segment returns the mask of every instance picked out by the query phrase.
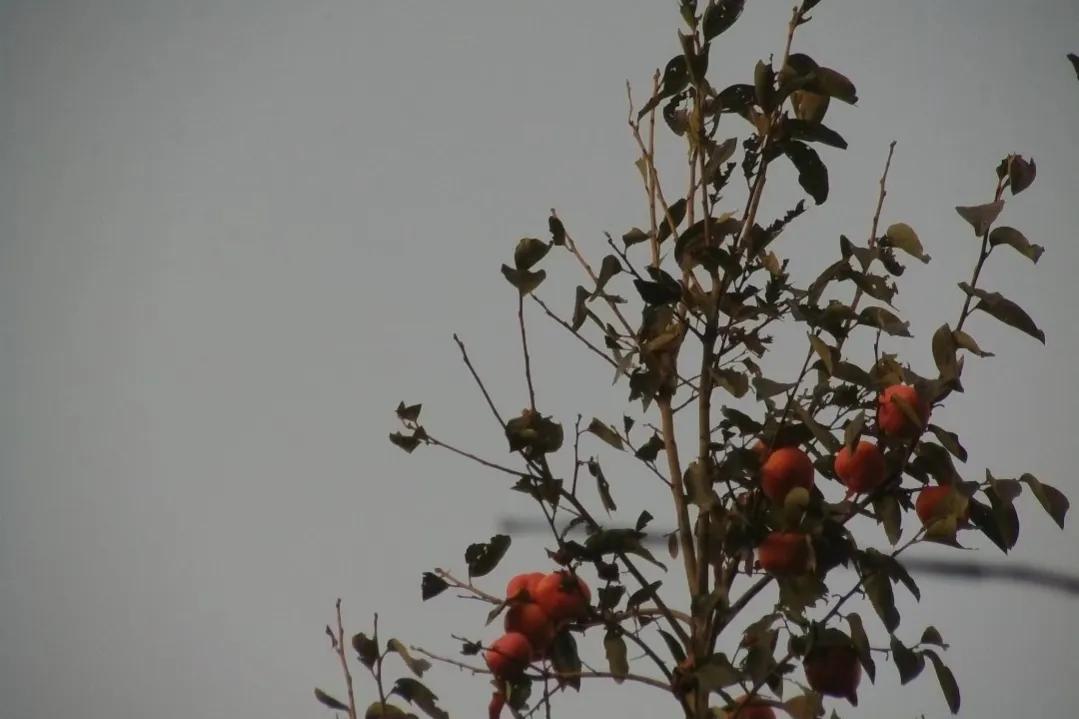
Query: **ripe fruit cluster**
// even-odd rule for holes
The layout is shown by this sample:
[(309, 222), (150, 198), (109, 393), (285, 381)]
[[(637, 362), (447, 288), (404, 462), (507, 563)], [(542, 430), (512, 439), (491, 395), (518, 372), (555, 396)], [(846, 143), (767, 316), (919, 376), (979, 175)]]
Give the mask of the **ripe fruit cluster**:
[(557, 633), (569, 623), (580, 620), (587, 616), (591, 595), (588, 585), (579, 577), (567, 571), (558, 571), (547, 574), (537, 572), (517, 575), (507, 584), (505, 601), (508, 606), (504, 622), (505, 633), (492, 644), (485, 654), (486, 665), (497, 679), (505, 680), (518, 678), (531, 662), (545, 657)]

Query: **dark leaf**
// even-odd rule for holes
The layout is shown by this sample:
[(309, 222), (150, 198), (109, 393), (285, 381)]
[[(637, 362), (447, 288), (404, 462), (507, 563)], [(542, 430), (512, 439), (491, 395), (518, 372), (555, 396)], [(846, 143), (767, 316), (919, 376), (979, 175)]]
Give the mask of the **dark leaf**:
[(415, 435), (406, 435), (400, 432), (390, 433), (389, 438), (392, 443), (408, 453), (412, 453), (416, 447), (420, 444), (420, 438)]
[(622, 239), (626, 247), (627, 247), (649, 240), (649, 234), (636, 227), (634, 227), (622, 235)]
[(1079, 77), (1079, 56), (1074, 53), (1068, 53), (1067, 58), (1071, 63), (1076, 73), (1077, 77)]
[(315, 698), (321, 703), (331, 709), (348, 712), (349, 706), (318, 688), (314, 688), (314, 692)]
[(858, 443), (865, 426), (866, 417), (864, 412), (859, 412), (857, 416), (846, 425), (844, 429), (844, 446), (847, 450), (852, 452)]
[(566, 234), (564, 226), (560, 219), (553, 214), (548, 217), (548, 228), (552, 238), (552, 244), (556, 246), (561, 246), (565, 245), (566, 239)]
[(702, 20), (702, 28), (706, 42), (726, 31), (737, 21), (745, 6), (745, 0), (717, 0), (713, 2), (709, 1), (709, 6), (705, 9)]
[(864, 580), (864, 588), (876, 612), (889, 632), (893, 632), (898, 626), (900, 622), (900, 615), (895, 606), (894, 595), (890, 579), (883, 571), (872, 570)]
[(718, 653), (709, 657), (699, 665), (694, 674), (701, 690), (708, 693), (719, 690), (737, 683), (741, 680), (741, 673), (735, 668), (724, 654)]
[(1013, 155), (1008, 166), (1008, 171), (1010, 183), (1010, 187), (1013, 195), (1018, 194), (1031, 185), (1036, 176), (1036, 165), (1033, 159), (1028, 161), (1017, 155)]
[(877, 518), (883, 526), (889, 542), (893, 546), (897, 544), (901, 537), (902, 510), (897, 500), (893, 495), (887, 494), (880, 496), (873, 500), (873, 505)]
[(845, 149), (849, 146), (844, 138), (835, 131), (819, 123), (798, 119), (786, 120), (785, 126), (788, 136), (792, 139), (807, 142), (816, 142), (840, 149)]
[(619, 603), (625, 592), (625, 587), (618, 584), (599, 588), (598, 593), (598, 606), (601, 611), (613, 611)]
[(809, 341), (813, 350), (819, 357), (829, 375), (834, 374), (835, 364), (835, 350), (826, 343), (817, 334), (809, 333)]
[(896, 637), (892, 636), (890, 644), (891, 656), (896, 665), (899, 673), (901, 684), (905, 685), (918, 676), (924, 668), (924, 659), (922, 655), (904, 646)]
[(1041, 482), (1031, 474), (1025, 473), (1018, 480), (1027, 484), (1044, 509), (1061, 529), (1063, 529), (1065, 518), (1070, 506), (1069, 501), (1066, 496), (1054, 487)]
[(1030, 243), (1021, 232), (1011, 227), (1005, 226), (998, 226), (992, 230), (989, 236), (989, 241), (992, 246), (1004, 244), (1013, 248), (1036, 264), (1045, 250), (1042, 246)]
[(610, 492), (610, 485), (604, 474), (600, 465), (595, 459), (589, 459), (587, 465), (590, 473), (597, 481), (597, 489), (600, 496), (603, 507), (609, 513), (617, 510), (617, 506)]
[(943, 648), (947, 648), (939, 631), (934, 626), (928, 626), (923, 632), (920, 642), (922, 644), (932, 644)]
[(412, 678), (405, 677), (397, 679), (391, 693), (396, 694), (416, 706), (433, 719), (449, 719), (449, 714), (437, 706), (438, 697), (422, 683)]
[(757, 376), (752, 379), (752, 383), (758, 400), (763, 400), (776, 395), (787, 392), (796, 385), (793, 383), (785, 383), (774, 381), (762, 376)]
[(410, 405), (406, 406), (404, 402), (400, 402), (396, 410), (396, 413), (399, 419), (404, 422), (416, 422), (420, 414), (422, 406), (421, 404)]
[(657, 230), (657, 240), (661, 243), (666, 240), (682, 221), (685, 216), (687, 207), (685, 198), (681, 198), (669, 206), (668, 211), (664, 216)]
[(608, 254), (602, 261), (596, 284), (596, 293), (601, 292), (610, 279), (621, 271), (622, 267), (618, 258), (614, 255)]
[(975, 206), (957, 206), (955, 210), (972, 226), (975, 235), (980, 237), (986, 233), (999, 215), (1004, 205), (1003, 199), (992, 203)]
[(653, 434), (653, 436), (643, 445), (636, 450), (635, 455), (637, 458), (647, 462), (653, 462), (657, 459), (658, 454), (665, 446), (663, 439), (657, 434)]
[(800, 120), (812, 124), (820, 123), (824, 118), (830, 103), (830, 98), (826, 95), (810, 92), (806, 90), (799, 90), (791, 93), (791, 101), (795, 115)]
[(929, 650), (925, 650), (924, 655), (929, 657), (933, 665), (939, 684), (948, 704), (950, 710), (952, 714), (958, 714), (961, 704), (961, 698), (959, 688), (954, 676), (950, 669), (946, 666), (936, 652)]
[(974, 307), (989, 314), (1004, 323), (1016, 328), (1045, 344), (1045, 334), (1022, 308), (1010, 300), (995, 292), (989, 292), (969, 285), (965, 282), (960, 282), (959, 286), (965, 293), (977, 297), (981, 301)]
[(798, 180), (800, 185), (814, 200), (819, 206), (827, 199), (829, 187), (828, 174), (827, 169), (815, 151), (803, 143), (797, 142), (788, 142), (783, 145), (784, 152), (798, 170)]
[(806, 408), (802, 406), (799, 402), (793, 401), (793, 407), (802, 421), (812, 434), (823, 446), (828, 452), (833, 454), (839, 450), (842, 446), (840, 442), (832, 433), (829, 429), (819, 424)]
[(754, 84), (757, 103), (765, 113), (771, 112), (774, 107), (774, 94), (775, 96), (774, 83), (775, 76), (771, 65), (767, 64), (762, 61), (758, 61), (755, 67), (754, 76)]
[(725, 368), (712, 370), (713, 380), (716, 386), (724, 388), (736, 398), (740, 398), (746, 394), (749, 388), (749, 380), (744, 373), (732, 369)]
[(425, 601), (434, 597), (446, 590), (449, 586), (445, 580), (433, 573), (429, 572), (425, 572), (422, 576), (421, 587), (421, 598)]
[(846, 76), (830, 68), (819, 66), (812, 73), (813, 77), (805, 86), (806, 90), (834, 98), (850, 104), (855, 104), (858, 99), (855, 86)]
[(591, 297), (591, 293), (583, 286), (578, 286), (576, 289), (574, 309), (571, 321), (571, 326), (574, 331), (580, 330), (588, 316), (587, 301)]
[(361, 632), (354, 635), (351, 640), (351, 644), (358, 657), (362, 664), (369, 668), (373, 667), (377, 660), (380, 652), (377, 642), (374, 638), (370, 638), (365, 634)]
[(810, 692), (805, 694), (797, 696), (787, 700), (783, 703), (783, 707), (786, 713), (790, 715), (791, 719), (815, 719), (823, 715), (823, 700), (822, 695), (816, 692)]
[(523, 271), (529, 270), (534, 265), (542, 259), (550, 251), (550, 245), (536, 238), (522, 238), (518, 243), (514, 252), (514, 260), (516, 268)]
[(546, 276), (545, 271), (541, 270), (533, 272), (511, 268), (506, 265), (502, 265), (502, 273), (511, 284), (518, 289), (521, 295), (527, 295), (536, 289), (544, 280)]
[(862, 620), (859, 614), (853, 612), (847, 616), (847, 620), (850, 627), (850, 636), (855, 648), (858, 653), (860, 662), (872, 681), (875, 681), (875, 663), (872, 658), (872, 654), (869, 641), (864, 628)]
[(507, 535), (499, 534), (492, 537), (488, 543), (473, 543), (466, 549), (465, 557), (470, 577), (481, 577), (491, 572), (498, 564), (508, 549), (511, 543), (511, 538)]
[(623, 450), (623, 442), (621, 438), (615, 430), (601, 421), (597, 418), (593, 418), (586, 431), (592, 433), (611, 446), (619, 450)]
[(569, 631), (562, 631), (555, 637), (550, 650), (550, 659), (553, 669), (563, 683), (577, 690), (580, 686), (580, 673), (582, 669), (582, 665), (575, 640)]
[(958, 374), (957, 347), (950, 327), (946, 323), (936, 330), (932, 338), (932, 350), (935, 362), (942, 379), (947, 380), (956, 378)]
[(658, 630), (676, 663), (680, 663), (684, 661), (686, 657), (682, 646), (679, 640), (663, 629)]
[(364, 714), (364, 719), (416, 719), (415, 714), (406, 713), (398, 707), (392, 704), (376, 701), (369, 705)]
[(950, 432), (934, 424), (929, 424), (928, 428), (937, 438), (944, 447), (954, 456), (963, 462), (967, 461), (968, 455), (964, 447), (960, 444), (959, 439), (957, 434)]
[(616, 683), (622, 683), (629, 670), (627, 656), (627, 649), (625, 641), (618, 630), (609, 627), (604, 638), (604, 648), (610, 671), (614, 677)]

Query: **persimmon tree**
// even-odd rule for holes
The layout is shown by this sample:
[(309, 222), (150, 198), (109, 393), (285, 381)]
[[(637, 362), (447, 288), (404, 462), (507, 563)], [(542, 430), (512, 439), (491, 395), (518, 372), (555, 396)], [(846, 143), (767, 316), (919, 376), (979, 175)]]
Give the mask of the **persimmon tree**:
[[(463, 342), (455, 337), (464, 363), (507, 442), (507, 457), (480, 457), (422, 420), (420, 404), (398, 406), (401, 429), (389, 437), (402, 450), (446, 451), (503, 477), (507, 488), (531, 496), (551, 535), (547, 556), (538, 558), (503, 591), (483, 583), (511, 546), (507, 535), (466, 547), (462, 571), (432, 570), (422, 576), (422, 597), (430, 601), (447, 590), (491, 605), (459, 639), (459, 658), (382, 638), (377, 627), (346, 638), (338, 601), (336, 625), (326, 627), (346, 680), (344, 699), (316, 690), (319, 701), (351, 718), (407, 716), (412, 707), (437, 719), (448, 715), (423, 680), (435, 662), (453, 664), (492, 679), (491, 715), (551, 715), (561, 693), (597, 680), (641, 683), (667, 694), (687, 717), (817, 717), (857, 700), (862, 674), (874, 681), (880, 659), (894, 665), (904, 685), (931, 666), (951, 712), (960, 710), (959, 688), (943, 657), (944, 641), (936, 627), (902, 627), (894, 592), (920, 593), (901, 557), (912, 545), (932, 543), (944, 553), (979, 532), (1005, 553), (1019, 540), (1016, 500), (1025, 489), (1062, 527), (1069, 503), (1059, 491), (1033, 477), (964, 479), (956, 463), (972, 465), (957, 433), (933, 422), (934, 409), (961, 400), (964, 363), (993, 357), (973, 338), (979, 321), (999, 321), (1044, 344), (1045, 336), (1025, 310), (981, 282), (984, 265), (996, 254), (1017, 253), (1036, 264), (1044, 249), (997, 220), (1036, 177), (1035, 161), (1012, 153), (995, 164), (995, 189), (976, 203), (955, 208), (970, 227), (973, 268), (954, 292), (954, 315), (929, 336), (935, 368), (913, 368), (900, 357), (914, 338), (894, 305), (907, 261), (930, 262), (915, 230), (906, 222), (883, 219), (894, 141), (886, 150), (868, 232), (860, 242), (841, 235), (836, 254), (806, 272), (816, 279), (799, 287), (781, 254), (783, 236), (803, 213), (829, 199), (829, 172), (820, 154), (847, 148), (838, 130), (858, 96), (848, 76), (794, 49), (798, 31), (816, 12), (817, 0), (806, 0), (792, 11), (780, 55), (757, 62), (749, 81), (718, 89), (709, 82), (709, 51), (740, 17), (744, 0), (682, 1), (679, 51), (653, 78), (648, 98), (638, 109), (630, 93), (629, 134), (635, 144), (648, 222), (598, 244), (599, 261), (578, 244), (554, 210), (548, 220), (549, 239), (521, 238), (501, 270), (515, 295), (527, 406), (509, 417), (490, 393)], [(547, 415), (534, 387), (525, 308), (558, 324), (581, 351), (610, 366), (628, 407), (622, 418), (575, 420)], [(642, 480), (670, 488), (668, 562), (650, 551), (654, 506), (629, 527), (608, 526), (618, 488)], [(546, 256), (566, 252), (580, 267), (582, 280), (563, 315), (540, 297)], [(807, 196), (777, 217), (762, 217), (761, 206), (771, 177), (792, 171)], [(685, 142), (685, 177), (662, 182), (655, 161), (656, 133), (669, 130)], [(805, 341), (783, 378), (765, 377), (761, 361), (780, 332)], [(610, 481), (603, 469), (604, 453), (630, 454), (641, 471)], [(578, 652), (580, 641), (602, 645), (607, 667), (585, 667)], [(370, 699), (356, 703), (354, 659), (372, 676)], [(832, 571), (841, 566), (854, 572), (853, 582)]]

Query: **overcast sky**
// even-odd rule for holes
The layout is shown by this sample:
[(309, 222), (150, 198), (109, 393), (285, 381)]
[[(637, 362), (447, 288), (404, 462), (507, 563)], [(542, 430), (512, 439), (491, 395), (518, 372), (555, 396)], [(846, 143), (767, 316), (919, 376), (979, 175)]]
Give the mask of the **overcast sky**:
[[(12, 719), (327, 717), (310, 694), (316, 685), (341, 695), (341, 681), (322, 630), (341, 595), (350, 631), (363, 630), (380, 611), (384, 633), (452, 655), (450, 632), (491, 639), (482, 605), (446, 597), (420, 605), (419, 574), (436, 565), (461, 570), (463, 547), (495, 532), (497, 517), (531, 510), (502, 478), (425, 448), (409, 458), (386, 442), (397, 401), (421, 402), (430, 432), (494, 458), (505, 457), (504, 443), (459, 361), (450, 333), (462, 335), (505, 414), (526, 404), (515, 333), (515, 295), (497, 271), (521, 235), (544, 235), (547, 209), (555, 206), (588, 254), (603, 257), (602, 235), (647, 222), (625, 118), (625, 79), (643, 96), (651, 72), (677, 51), (675, 3), (617, 1), (162, 0), (0, 2), (0, 695)], [(775, 247), (808, 277), (836, 257), (839, 233), (865, 238), (888, 141), (898, 140), (884, 222), (904, 221), (916, 228), (934, 262), (909, 268), (898, 305), (921, 339), (896, 348), (924, 375), (933, 371), (928, 336), (944, 321), (954, 321), (978, 246), (953, 206), (990, 200), (996, 163), (1009, 151), (1035, 156), (1037, 183), (1008, 206), (1002, 219), (1048, 249), (1037, 268), (1015, 253), (994, 255), (982, 282), (1025, 305), (1049, 336), (1046, 348), (980, 314), (967, 327), (997, 358), (967, 362), (966, 387), (935, 418), (962, 435), (972, 458), (962, 470), (967, 479), (1030, 472), (1079, 497), (1073, 464), (1079, 408), (1071, 385), (1079, 344), (1078, 289), (1079, 85), (1064, 53), (1079, 50), (1079, 5), (1069, 0), (912, 0), (904, 3), (824, 0), (794, 46), (851, 76), (860, 90), (858, 107), (833, 106), (828, 123), (850, 141), (849, 151), (822, 150), (832, 176), (832, 200), (808, 213)], [(912, 643), (930, 621), (942, 629), (968, 717), (1068, 716), (1078, 701), (1075, 599), (1031, 588), (925, 579), (920, 606), (899, 590), (903, 639)], [(577, 412), (614, 421), (622, 414), (625, 385), (611, 391), (609, 371), (534, 311), (529, 314), (541, 407), (570, 425)], [(713, 84), (749, 81), (756, 60), (781, 51), (788, 3), (758, 0), (712, 50)], [(838, 706), (843, 717), (940, 717), (947, 711), (931, 671), (901, 690), (892, 666), (880, 660), (876, 688), (864, 687), (861, 710)], [(1029, 496), (1020, 500), (1021, 541), (1010, 559), (1079, 572), (1076, 522), (1061, 533)], [(670, 700), (651, 690), (594, 683), (559, 701), (563, 716), (671, 715)], [(667, 507), (654, 478), (612, 457), (609, 471), (623, 522)], [(476, 716), (490, 693), (484, 680), (439, 667), (428, 682), (455, 716)], [(569, 258), (551, 255), (542, 296), (567, 313), (578, 276)], [(521, 540), (487, 584), (496, 592), (512, 570), (547, 567), (540, 542)], [(800, 196), (789, 167), (778, 169), (762, 213), (775, 217)], [(775, 377), (796, 373), (804, 339), (792, 328), (767, 366)], [(871, 609), (860, 607), (878, 646), (887, 640)], [(971, 536), (975, 559), (998, 560), (1000, 553)], [(664, 177), (675, 177), (678, 147), (665, 145)], [(738, 118), (724, 121), (727, 136), (747, 131)]]

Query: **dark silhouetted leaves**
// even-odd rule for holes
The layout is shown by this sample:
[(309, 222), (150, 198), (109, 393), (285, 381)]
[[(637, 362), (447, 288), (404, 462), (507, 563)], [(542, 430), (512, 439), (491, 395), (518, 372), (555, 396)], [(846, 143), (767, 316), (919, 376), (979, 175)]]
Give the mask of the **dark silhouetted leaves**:
[(364, 719), (416, 719), (415, 715), (410, 713), (405, 712), (398, 707), (392, 704), (377, 701), (368, 706), (364, 714)]
[(940, 686), (952, 714), (958, 714), (961, 704), (961, 698), (959, 688), (952, 672), (943, 662), (936, 652), (927, 649), (923, 651), (924, 656), (928, 657), (932, 663)]
[(419, 430), (410, 435), (408, 435), (398, 432), (392, 433), (388, 436), (391, 442), (408, 453), (412, 453), (416, 447), (420, 444), (423, 436)]
[(885, 531), (886, 537), (891, 545), (896, 545), (901, 537), (901, 531), (902, 511), (897, 499), (893, 495), (885, 494), (873, 500), (874, 510)]
[(1018, 480), (1027, 484), (1044, 509), (1059, 527), (1063, 530), (1065, 518), (1070, 506), (1069, 501), (1065, 495), (1055, 488), (1041, 482), (1031, 474), (1025, 473)]
[(562, 446), (564, 436), (561, 425), (547, 417), (542, 416), (537, 412), (527, 410), (519, 416), (507, 421), (505, 432), (511, 451), (520, 451), (527, 457), (532, 457), (556, 451)]
[(1004, 205), (1003, 199), (995, 202), (976, 206), (957, 206), (956, 209), (960, 216), (972, 226), (975, 235), (980, 236), (985, 234), (999, 215)]
[(891, 656), (896, 665), (899, 673), (901, 684), (907, 684), (919, 675), (924, 668), (924, 659), (922, 655), (903, 645), (896, 637), (892, 635), (890, 644)]
[(518, 270), (528, 270), (543, 258), (550, 251), (550, 245), (536, 238), (522, 238), (518, 243), (514, 252), (514, 259), (515, 265)]
[(662, 221), (657, 230), (657, 240), (661, 243), (666, 240), (682, 221), (685, 216), (687, 207), (685, 198), (681, 198), (669, 206), (668, 212), (664, 214)]
[(795, 386), (794, 383), (785, 383), (774, 381), (762, 376), (757, 376), (753, 378), (752, 383), (758, 400), (763, 400), (776, 395), (787, 392)]
[(401, 421), (406, 422), (417, 422), (422, 408), (421, 404), (410, 405), (406, 406), (404, 402), (400, 402), (396, 410), (396, 414)]
[(1024, 190), (1032, 184), (1036, 176), (1036, 165), (1033, 159), (1028, 161), (1017, 155), (1012, 155), (1008, 167), (1008, 171), (1010, 186), (1013, 195), (1018, 194)]
[(571, 326), (574, 331), (580, 330), (588, 316), (587, 302), (592, 295), (584, 286), (577, 286), (575, 293), (575, 298), (574, 309), (571, 321)]
[(702, 27), (705, 40), (708, 41), (729, 29), (738, 19), (744, 8), (745, 0), (710, 0), (708, 7), (705, 9), (702, 20)]
[(315, 698), (321, 703), (329, 708), (340, 711), (348, 712), (350, 707), (317, 687), (314, 691)]
[(967, 460), (968, 456), (967, 452), (960, 442), (957, 434), (948, 431), (934, 424), (929, 424), (928, 428), (937, 438), (940, 443), (954, 456), (964, 462)]
[(642, 230), (636, 227), (634, 227), (622, 235), (622, 239), (626, 247), (627, 247), (649, 240), (649, 234)]
[(1068, 53), (1067, 58), (1071, 63), (1075, 71), (1078, 79), (1079, 77), (1079, 56), (1074, 53)]
[(502, 265), (501, 271), (508, 281), (515, 287), (516, 287), (521, 295), (527, 295), (536, 289), (544, 280), (546, 276), (545, 271), (541, 270), (533, 272), (511, 268), (506, 265)]
[(610, 627), (605, 635), (603, 644), (610, 671), (617, 683), (621, 684), (629, 670), (626, 644), (619, 630)]
[(928, 626), (923, 632), (920, 642), (922, 644), (932, 644), (946, 649), (947, 647), (939, 631), (934, 626)]
[(798, 171), (798, 181), (800, 185), (814, 200), (819, 205), (826, 201), (829, 189), (828, 173), (826, 168), (819, 156), (813, 149), (801, 142), (785, 142), (782, 149)]
[(646, 443), (636, 450), (635, 455), (637, 458), (647, 462), (653, 462), (657, 459), (658, 454), (665, 446), (663, 439), (657, 434), (653, 434)]
[(548, 228), (552, 238), (552, 244), (556, 246), (563, 246), (566, 242), (566, 234), (564, 226), (560, 219), (553, 214), (548, 217)]
[(596, 293), (601, 292), (606, 285), (608, 281), (622, 270), (621, 263), (617, 257), (609, 254), (605, 256), (601, 263), (600, 270), (596, 282)]
[(787, 714), (793, 719), (816, 719), (823, 716), (823, 700), (822, 695), (816, 692), (809, 692), (809, 693), (797, 696), (787, 700), (783, 703), (783, 707)]
[(680, 92), (688, 85), (690, 78), (686, 57), (680, 53), (667, 62), (662, 77), (659, 92), (646, 103), (638, 113), (638, 120), (650, 112), (663, 100)]
[(549, 655), (552, 667), (563, 683), (577, 690), (580, 686), (580, 673), (582, 669), (582, 665), (575, 640), (569, 631), (562, 631), (557, 635), (552, 644)]
[(992, 230), (989, 236), (990, 245), (995, 246), (1003, 244), (1011, 247), (1035, 263), (1039, 260), (1044, 251), (1042, 246), (1030, 243), (1021, 232), (1011, 227), (1005, 226), (998, 226)]
[(900, 615), (895, 606), (894, 595), (890, 579), (883, 571), (872, 570), (864, 580), (864, 588), (874, 609), (889, 632), (893, 632), (898, 626), (900, 622)]
[(958, 330), (953, 332), (953, 337), (957, 346), (970, 352), (980, 357), (994, 357), (993, 353), (982, 350), (975, 340), (968, 334), (964, 331)]
[(425, 601), (439, 595), (449, 587), (448, 583), (442, 578), (431, 572), (426, 572), (422, 574), (421, 585), (421, 598)]
[(412, 678), (405, 677), (398, 679), (390, 693), (396, 694), (416, 706), (433, 719), (449, 719), (449, 714), (437, 706), (438, 697), (422, 683)]
[(373, 667), (378, 658), (380, 651), (376, 640), (361, 632), (354, 635), (351, 640), (352, 649), (353, 648), (362, 664), (369, 668)]
[(850, 636), (853, 644), (858, 653), (860, 662), (871, 680), (875, 681), (875, 663), (872, 658), (872, 654), (869, 641), (864, 628), (862, 620), (859, 614), (853, 612), (846, 617), (850, 628)]
[(969, 285), (962, 281), (959, 286), (964, 292), (980, 299), (975, 309), (984, 311), (1004, 323), (1016, 328), (1033, 337), (1043, 344), (1045, 343), (1045, 334), (1022, 308), (1010, 300), (995, 292), (989, 292)]
[(610, 492), (610, 485), (604, 474), (600, 465), (595, 459), (589, 459), (587, 466), (590, 473), (597, 481), (597, 487), (604, 509), (609, 513), (617, 510), (617, 506)]
[(786, 121), (784, 128), (791, 139), (807, 142), (816, 142), (840, 149), (846, 149), (848, 145), (844, 138), (835, 131), (817, 122), (813, 122), (797, 119)]
[(811, 124), (816, 124), (822, 122), (830, 103), (830, 99), (827, 95), (823, 95), (799, 89), (791, 94), (791, 101), (796, 118)]
[(731, 663), (725, 654), (717, 653), (709, 657), (699, 665), (694, 674), (701, 689), (706, 692), (711, 692), (719, 690), (737, 683), (741, 680), (741, 674)]
[(481, 577), (491, 572), (498, 564), (508, 549), (511, 543), (511, 538), (507, 535), (498, 534), (492, 537), (488, 543), (473, 543), (466, 549), (465, 557), (470, 577)]
[(912, 228), (905, 223), (896, 223), (889, 226), (885, 233), (885, 237), (889, 246), (895, 247), (920, 260), (924, 263), (929, 262), (930, 258), (925, 252), (918, 236)]
[(597, 418), (593, 418), (586, 430), (595, 435), (614, 448), (619, 450), (623, 450), (623, 441), (616, 431), (608, 425), (604, 423)]

